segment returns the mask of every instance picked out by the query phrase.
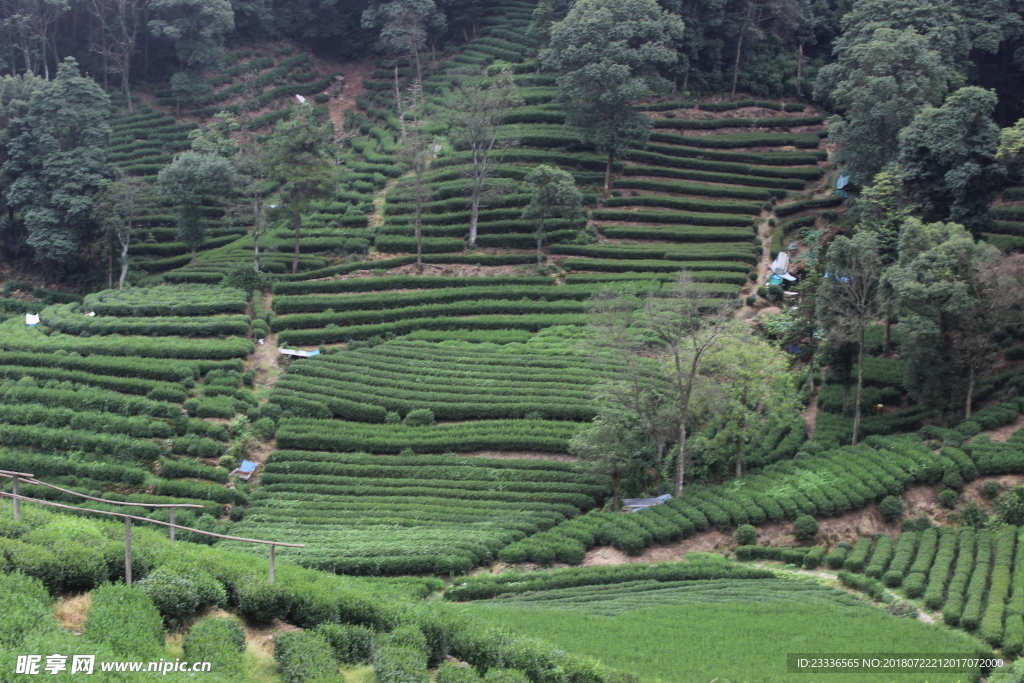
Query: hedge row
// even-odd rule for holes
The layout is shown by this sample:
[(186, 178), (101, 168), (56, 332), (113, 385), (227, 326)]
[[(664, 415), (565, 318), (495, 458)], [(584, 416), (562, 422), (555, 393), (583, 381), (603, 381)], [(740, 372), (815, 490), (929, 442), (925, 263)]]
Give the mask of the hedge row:
[(578, 427), (577, 423), (534, 420), (482, 420), (468, 423), (440, 425), (433, 427), (407, 427), (403, 425), (370, 425), (348, 422), (288, 418), (281, 421), (277, 434), (278, 447), (309, 450), (360, 451), (379, 453), (399, 453), (408, 448), (420, 453), (461, 452), (488, 450), (567, 452), (568, 440)]
[(0, 446), (26, 446), (38, 448), (45, 452), (67, 452), (86, 451), (124, 461), (144, 461), (157, 459), (163, 450), (159, 445), (151, 441), (138, 440), (121, 434), (92, 433), (74, 429), (48, 428), (37, 426), (6, 425), (0, 432)]
[(975, 564), (975, 554), (976, 544), (978, 533), (972, 528), (963, 528), (959, 535), (958, 554), (953, 574), (948, 587), (946, 602), (943, 609), (943, 622), (953, 627), (959, 624), (964, 607), (964, 595)]
[(124, 417), (108, 413), (90, 412), (81, 412), (66, 408), (48, 408), (40, 405), (26, 404), (17, 405), (0, 404), (0, 423), (15, 425), (37, 425), (50, 428), (69, 428), (75, 430), (127, 435), (133, 438), (168, 438), (172, 436), (172, 430), (166, 422), (157, 421), (144, 417)]
[(813, 165), (828, 158), (825, 151), (815, 152), (741, 152), (694, 148), (686, 146), (687, 138), (680, 136), (679, 140), (673, 140), (676, 144), (665, 144), (649, 143), (645, 149), (658, 153), (673, 156), (711, 160), (774, 166), (786, 166)]
[(843, 565), (846, 570), (859, 573), (864, 571), (867, 558), (872, 546), (872, 540), (869, 536), (858, 539), (849, 553)]
[(482, 315), (470, 318), (454, 317), (414, 318), (388, 323), (359, 325), (343, 328), (327, 328), (320, 330), (291, 330), (280, 332), (278, 340), (281, 345), (316, 345), (368, 339), (390, 333), (399, 335), (418, 330), (485, 330), (514, 329), (535, 331), (557, 325), (584, 325), (588, 322), (585, 315), (568, 313), (564, 314), (503, 315)]
[(703, 271), (747, 273), (750, 269), (749, 264), (726, 261), (687, 261), (640, 259), (618, 260), (594, 258), (590, 259), (566, 258), (560, 263), (564, 269), (578, 271), (601, 271), (615, 273), (673, 273), (672, 279), (676, 279), (678, 272), (685, 269), (693, 274), (696, 279), (701, 279)]
[(650, 206), (681, 210), (682, 211), (697, 211), (748, 214), (755, 215), (760, 213), (762, 207), (757, 203), (711, 201), (652, 195), (644, 195), (637, 197), (610, 197), (604, 201), (604, 206), (609, 207), (644, 206)]
[(637, 150), (630, 150), (623, 155), (629, 159), (655, 165), (717, 173), (734, 174), (784, 180), (796, 180), (811, 181), (819, 179), (823, 174), (823, 170), (818, 167), (775, 167), (751, 165), (741, 163), (685, 158)]
[(979, 626), (984, 605), (984, 597), (988, 582), (994, 549), (993, 534), (990, 530), (981, 530), (978, 535), (975, 564), (967, 587), (965, 604), (958, 625), (967, 630), (974, 630)]
[(945, 600), (945, 591), (956, 550), (957, 536), (957, 529), (950, 527), (944, 527), (941, 531), (937, 552), (933, 563), (929, 571), (927, 585), (924, 595), (924, 606), (930, 610), (938, 610), (943, 604)]
[[(650, 180), (638, 178), (623, 178), (613, 181), (613, 187), (621, 189), (635, 189), (703, 196), (754, 200), (762, 202), (769, 201), (773, 197), (781, 198), (786, 196), (786, 190), (775, 190), (740, 187), (735, 187), (695, 183)], [(760, 212), (759, 208), (754, 213)]]
[(704, 130), (731, 127), (787, 127), (817, 125), (824, 123), (824, 116), (805, 116), (803, 117), (758, 119), (740, 118), (730, 118), (703, 120), (669, 119), (656, 119), (652, 122), (655, 128), (698, 129)]
[[(755, 264), (757, 257), (750, 243), (726, 243), (715, 244), (694, 244), (668, 251), (664, 245), (649, 244), (635, 245), (622, 244), (608, 245), (604, 244), (588, 245), (553, 245), (550, 250), (551, 254), (582, 256), (601, 258), (650, 260), (661, 259), (684, 261), (738, 261)], [(642, 269), (642, 264), (637, 264), (637, 268), (627, 268), (638, 270)]]
[(1016, 527), (1008, 526), (998, 531), (993, 568), (992, 568), (984, 616), (979, 625), (979, 636), (995, 648), (1002, 643), (1004, 632), (1004, 616), (1006, 608), (1006, 601), (1010, 594), (1012, 565), (1018, 531)]
[(774, 133), (759, 134), (753, 133), (713, 135), (683, 135), (658, 131), (651, 131), (650, 139), (659, 142), (682, 144), (695, 147), (727, 148), (789, 146), (804, 148), (817, 148), (821, 142), (821, 136), (816, 133), (786, 134)]
[(623, 168), (623, 174), (627, 176), (642, 176), (665, 177), (686, 180), (754, 187), (774, 188), (790, 190), (804, 190), (806, 182), (796, 178), (779, 178), (759, 177), (755, 175), (741, 175), (733, 173), (720, 173), (667, 167), (658, 165), (654, 166), (632, 165)]
[(653, 227), (616, 225), (612, 224), (601, 227), (601, 231), (606, 237), (616, 239), (639, 239), (686, 243), (731, 242), (754, 237), (754, 231), (747, 227), (733, 227), (697, 228), (685, 226), (661, 226)]
[(1004, 654), (1009, 657), (1018, 657), (1024, 650), (1024, 537), (1024, 530), (1021, 530), (1018, 541), (1011, 586), (1010, 598), (1006, 606), (1005, 628), (1002, 643), (1002, 649)]
[(33, 403), (53, 407), (66, 408), (79, 412), (91, 411), (113, 413), (125, 416), (147, 415), (159, 418), (173, 418), (181, 414), (181, 407), (172, 403), (152, 400), (136, 396), (127, 396), (121, 393), (70, 384), (59, 385), (60, 388), (39, 388), (26, 383), (19, 382), (0, 384), (0, 396), (5, 404), (28, 404)]
[(885, 572), (893, 556), (893, 545), (891, 537), (883, 534), (878, 536), (872, 553), (870, 562), (864, 571), (865, 575), (879, 580)]
[(222, 335), (244, 336), (248, 333), (250, 324), (249, 318), (244, 315), (231, 315), (215, 316), (204, 319), (193, 317), (110, 318), (98, 317), (88, 317), (71, 311), (64, 306), (54, 306), (43, 310), (41, 314), (41, 322), (52, 329), (66, 334), (91, 336), (96, 335), (129, 334), (151, 336), (171, 336), (206, 337)]
[(20, 379), (24, 377), (30, 377), (36, 380), (50, 380), (67, 382), (125, 393), (142, 395), (164, 401), (182, 402), (185, 398), (185, 392), (179, 385), (151, 380), (96, 374), (73, 370), (35, 366), (0, 365), (0, 378), (9, 379)]
[(307, 329), (331, 326), (346, 327), (372, 325), (402, 321), (413, 318), (419, 319), (450, 316), (491, 315), (499, 314), (526, 315), (540, 313), (579, 314), (584, 312), (584, 305), (579, 301), (572, 300), (554, 301), (542, 301), (502, 299), (493, 300), (487, 299), (460, 300), (456, 299), (446, 303), (411, 305), (391, 309), (343, 311), (336, 313), (301, 313), (287, 316), (271, 318), (271, 330), (277, 331)]
[(821, 208), (828, 208), (838, 206), (844, 202), (845, 198), (841, 196), (832, 196), (827, 198), (807, 200), (776, 206), (774, 210), (777, 217), (783, 217), (791, 215), (805, 210)]
[(468, 300), (485, 300), (498, 299), (515, 300), (528, 299), (532, 300), (543, 299), (548, 301), (563, 300), (584, 300), (597, 290), (591, 285), (566, 285), (552, 288), (546, 283), (540, 286), (522, 285), (508, 285), (485, 287), (461, 287), (385, 293), (374, 292), (362, 294), (290, 296), (277, 296), (274, 301), (274, 310), (278, 315), (321, 312), (329, 309), (336, 312), (354, 310), (399, 308), (419, 305), (449, 303)]

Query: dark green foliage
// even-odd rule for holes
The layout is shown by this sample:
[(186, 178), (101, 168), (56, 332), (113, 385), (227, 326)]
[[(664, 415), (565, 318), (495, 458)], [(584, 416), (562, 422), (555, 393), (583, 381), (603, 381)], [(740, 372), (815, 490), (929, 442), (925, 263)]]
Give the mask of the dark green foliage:
[(955, 508), (957, 498), (957, 494), (955, 490), (950, 488), (945, 488), (938, 494), (938, 501), (941, 507), (951, 510)]
[(915, 572), (910, 574), (904, 579), (903, 584), (905, 595), (909, 598), (919, 598), (924, 594), (926, 577), (924, 573)]
[(739, 545), (751, 545), (755, 544), (758, 536), (757, 528), (749, 524), (739, 525), (734, 533), (734, 538)]
[(865, 570), (864, 569), (867, 557), (872, 545), (872, 539), (868, 537), (859, 538), (849, 553), (843, 565), (847, 571), (859, 573)]
[(185, 618), (205, 606), (226, 604), (227, 597), (223, 586), (210, 574), (200, 569), (184, 567), (180, 568), (165, 566), (154, 571), (138, 582), (138, 588), (149, 596), (168, 624), (178, 624)]
[(324, 637), (333, 649), (335, 659), (345, 664), (365, 664), (371, 659), (373, 650), (373, 630), (364, 626), (344, 624), (324, 623), (317, 626), (317, 632)]
[(815, 519), (810, 515), (803, 515), (794, 520), (792, 531), (793, 535), (801, 542), (808, 542), (816, 536), (818, 531), (818, 525)]
[(429, 679), (425, 653), (417, 649), (395, 645), (388, 645), (374, 649), (373, 663), (380, 683), (428, 683)]
[(190, 661), (211, 661), (211, 669), (229, 675), (241, 675), (242, 671), (240, 656), (245, 648), (245, 634), (237, 620), (233, 618), (206, 617), (191, 627), (184, 637), (182, 643), (185, 656)]
[(955, 528), (946, 527), (941, 530), (939, 543), (934, 561), (928, 575), (928, 580), (924, 596), (924, 605), (930, 610), (937, 610), (944, 603), (944, 593), (955, 554), (957, 538), (957, 532)]
[(893, 523), (899, 520), (904, 515), (904, 505), (901, 498), (897, 496), (887, 496), (879, 503), (879, 508), (883, 518), (888, 523)]
[(292, 598), (290, 593), (279, 584), (269, 584), (265, 579), (256, 577), (247, 580), (235, 588), (238, 599), (238, 610), (240, 615), (257, 623), (263, 624), (268, 623), (275, 618), (283, 619), (287, 617), (291, 607)]
[[(1000, 495), (993, 506), (993, 514), (1008, 524), (1015, 525), (1020, 525), (1024, 524), (1024, 487), (1016, 486)], [(994, 481), (990, 482), (985, 482), (996, 484), (997, 482)]]
[(818, 545), (813, 547), (807, 552), (802, 565), (804, 569), (817, 569), (825, 558), (826, 549), (825, 546)]
[(843, 571), (839, 573), (838, 577), (843, 584), (858, 591), (865, 593), (877, 602), (887, 602), (887, 596), (882, 582), (868, 577)]
[(93, 591), (83, 639), (92, 642), (106, 644), (121, 656), (156, 660), (162, 651), (163, 639), (163, 628), (161, 618), (152, 600), (139, 588), (122, 584), (107, 584)]
[(885, 572), (893, 556), (893, 546), (891, 537), (887, 535), (879, 535), (876, 540), (869, 564), (864, 571), (865, 575), (879, 580)]
[(331, 647), (322, 635), (313, 631), (298, 631), (279, 634), (275, 637), (274, 657), (279, 662), (283, 681), (287, 683), (304, 683), (311, 681), (334, 679), (338, 674)]
[(947, 598), (943, 611), (943, 619), (946, 624), (952, 626), (957, 626), (963, 613), (965, 593), (975, 563), (976, 533), (975, 529), (967, 528), (960, 531), (956, 564), (947, 591)]

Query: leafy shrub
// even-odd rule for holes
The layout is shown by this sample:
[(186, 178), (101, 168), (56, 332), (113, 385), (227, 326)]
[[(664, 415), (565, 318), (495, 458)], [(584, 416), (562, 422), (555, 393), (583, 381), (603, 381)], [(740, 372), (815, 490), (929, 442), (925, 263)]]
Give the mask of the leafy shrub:
[(994, 480), (990, 480), (983, 483), (981, 491), (983, 497), (990, 500), (995, 499), (998, 495), (1000, 491), (1000, 485), (998, 481)]
[(739, 545), (751, 545), (756, 544), (758, 536), (757, 530), (754, 526), (747, 524), (743, 524), (738, 527), (734, 534), (734, 538)]
[(818, 525), (815, 519), (810, 515), (802, 515), (793, 522), (792, 532), (799, 542), (808, 542), (812, 540), (818, 532)]
[(891, 538), (887, 535), (878, 535), (870, 562), (864, 571), (865, 575), (876, 579), (880, 579), (887, 568), (893, 556), (893, 546)]
[(924, 573), (916, 572), (908, 575), (903, 583), (905, 593), (908, 598), (917, 598), (922, 596), (925, 591), (925, 585), (926, 577)]
[(871, 538), (867, 537), (858, 539), (843, 565), (847, 571), (859, 573), (863, 572), (868, 553), (871, 547)]
[(280, 664), (283, 683), (305, 683), (309, 681), (337, 679), (338, 674), (331, 647), (322, 635), (314, 631), (296, 631), (279, 634), (275, 640), (274, 656)]
[(223, 585), (207, 572), (197, 568), (178, 568), (164, 565), (155, 570), (139, 582), (136, 586), (150, 597), (168, 624), (176, 624), (202, 607), (207, 605), (226, 604), (227, 598)]
[(901, 518), (904, 513), (904, 505), (902, 499), (897, 496), (890, 495), (883, 498), (879, 505), (880, 512), (884, 520), (888, 523), (893, 523)]
[(810, 549), (804, 558), (803, 565), (803, 569), (815, 569), (819, 567), (824, 559), (826, 550), (825, 546), (818, 545)]
[(878, 580), (844, 571), (839, 573), (838, 577), (843, 584), (858, 591), (863, 592), (870, 596), (874, 600), (880, 602), (885, 602), (887, 598), (883, 585)]
[(957, 431), (961, 433), (964, 437), (969, 438), (974, 437), (982, 431), (980, 425), (976, 422), (968, 420), (968, 421), (963, 422), (957, 427)]
[(332, 647), (336, 659), (345, 664), (364, 664), (370, 660), (373, 650), (373, 630), (364, 626), (344, 624), (322, 623), (317, 628), (317, 632), (321, 634)]
[(950, 509), (954, 509), (958, 497), (956, 491), (950, 488), (944, 488), (938, 495), (938, 502), (943, 508)]
[(844, 565), (847, 555), (847, 549), (840, 546), (833, 549), (826, 557), (826, 562), (831, 569), (839, 569)]
[(419, 427), (434, 426), (435, 422), (434, 412), (429, 409), (424, 408), (412, 410), (407, 414), (403, 422), (404, 426), (415, 427)]
[(422, 652), (414, 648), (391, 645), (387, 645), (374, 649), (374, 666), (380, 683), (427, 683), (430, 679), (427, 668), (426, 655)]
[(246, 647), (244, 631), (235, 618), (206, 617), (192, 626), (184, 637), (182, 644), (186, 658), (192, 661), (211, 661), (211, 670), (215, 670), (223, 674), (240, 676), (242, 672), (240, 656)]
[(435, 683), (480, 683), (481, 677), (474, 667), (467, 665), (454, 662), (444, 662), (438, 669), (435, 678)]
[(251, 577), (241, 582), (236, 588), (239, 604), (238, 614), (256, 623), (263, 624), (268, 623), (275, 618), (286, 618), (290, 610), (291, 604), (291, 594), (279, 584), (271, 584), (261, 577)]
[(139, 588), (122, 584), (107, 584), (94, 590), (83, 636), (86, 641), (106, 644), (121, 656), (144, 659), (157, 659), (161, 653), (164, 633), (161, 617), (152, 600)]

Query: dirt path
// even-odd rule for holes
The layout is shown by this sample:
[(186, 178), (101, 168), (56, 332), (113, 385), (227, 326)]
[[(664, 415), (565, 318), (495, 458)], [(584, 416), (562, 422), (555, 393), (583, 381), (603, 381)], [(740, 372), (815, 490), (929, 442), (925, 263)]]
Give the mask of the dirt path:
[(1017, 429), (1024, 429), (1024, 414), (1021, 414), (1013, 423), (994, 429), (980, 432), (989, 436), (992, 441), (997, 442), (1004, 442), (1008, 440)]
[(807, 408), (802, 414), (802, 416), (807, 426), (807, 437), (809, 441), (812, 438), (816, 427), (816, 420), (818, 412), (818, 397), (816, 393), (810, 397)]
[(335, 140), (340, 140), (344, 135), (345, 111), (356, 108), (356, 99), (365, 93), (364, 80), (369, 78), (375, 67), (373, 58), (368, 58), (360, 61), (342, 62), (336, 62), (328, 60), (319, 60), (322, 73), (326, 75), (340, 71), (343, 75), (344, 81), (344, 86), (340, 95), (328, 101), (328, 110), (335, 132)]

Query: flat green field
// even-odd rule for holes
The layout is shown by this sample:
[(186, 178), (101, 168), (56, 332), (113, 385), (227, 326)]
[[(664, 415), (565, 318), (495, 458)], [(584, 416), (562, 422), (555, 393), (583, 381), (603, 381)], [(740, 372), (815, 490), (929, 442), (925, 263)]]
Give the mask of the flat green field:
[[(981, 643), (967, 635), (917, 621), (894, 617), (879, 609), (848, 601), (849, 596), (826, 588), (798, 588), (781, 584), (807, 584), (798, 581), (743, 581), (750, 588), (762, 583), (761, 596), (737, 595), (731, 601), (714, 585), (707, 591), (671, 588), (651, 592), (647, 606), (626, 610), (625, 596), (609, 597), (614, 605), (563, 599), (539, 600), (530, 595), (520, 599), (479, 601), (465, 607), (484, 620), (547, 641), (571, 653), (593, 656), (611, 667), (637, 673), (647, 680), (680, 683), (813, 683), (950, 683), (979, 680), (976, 674), (964, 673), (802, 674), (786, 673), (787, 653), (946, 653), (966, 656), (978, 651)], [(633, 596), (633, 605), (644, 605)], [(705, 592), (707, 601), (695, 594)]]

